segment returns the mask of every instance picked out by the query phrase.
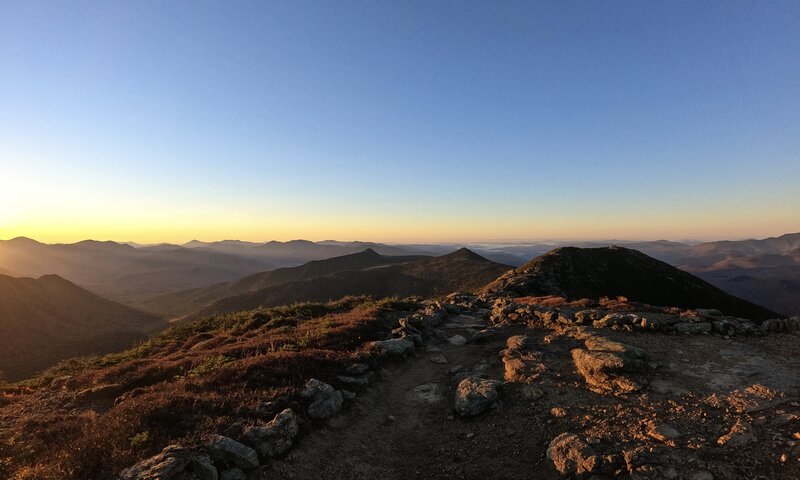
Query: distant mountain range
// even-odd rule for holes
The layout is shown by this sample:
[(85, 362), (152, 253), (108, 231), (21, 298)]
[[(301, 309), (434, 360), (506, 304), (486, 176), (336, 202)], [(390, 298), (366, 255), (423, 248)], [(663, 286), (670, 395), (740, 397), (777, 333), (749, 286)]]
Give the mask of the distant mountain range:
[[(16, 276), (38, 276), (55, 273), (101, 295), (129, 305), (155, 305), (168, 294), (233, 282), (248, 276), (285, 267), (295, 267), (309, 262), (358, 253), (368, 248), (383, 256), (441, 256), (455, 251), (464, 246), (459, 244), (409, 244), (391, 245), (368, 242), (343, 242), (332, 240), (317, 242), (302, 240), (260, 243), (231, 240), (212, 242), (191, 241), (183, 245), (143, 245), (88, 241), (71, 244), (46, 245), (24, 237), (0, 242), (0, 273)], [(614, 244), (637, 250), (694, 274), (727, 292), (787, 315), (800, 314), (800, 232), (761, 240), (725, 241), (692, 244), (667, 241), (637, 242), (613, 241), (579, 242), (555, 242), (505, 245), (495, 244), (466, 245), (469, 249), (491, 261), (516, 267), (559, 246), (602, 247)], [(181, 306), (172, 309), (157, 307), (162, 311), (173, 312), (185, 309)]]
[(133, 343), (147, 337), (149, 333), (164, 326), (164, 322), (157, 317), (99, 297), (56, 275), (47, 275), (38, 279), (28, 278), (16, 278), (0, 275), (0, 339), (0, 379), (15, 380), (26, 377), (63, 359), (78, 356), (106, 353), (131, 347)]
[(300, 267), (281, 269), (247, 277), (239, 281), (160, 297), (143, 306), (157, 313), (184, 314), (184, 319), (256, 308), (281, 305), (304, 301), (330, 301), (349, 295), (370, 295), (375, 297), (436, 296), (458, 291), (474, 291), (511, 268), (488, 260), (466, 249), (437, 257), (403, 256), (382, 256), (370, 248), (360, 253), (309, 263)]
[[(164, 294), (142, 303), (141, 307), (149, 311), (170, 316), (180, 316), (194, 311), (225, 298), (256, 292), (283, 284), (308, 280), (317, 277), (335, 274), (346, 271), (357, 271), (380, 266), (384, 266), (427, 258), (423, 256), (382, 256), (374, 250), (369, 248), (361, 252), (322, 260), (312, 261), (297, 267), (281, 268), (248, 276), (233, 282), (217, 284), (181, 292)], [(302, 293), (298, 291), (297, 296), (302, 297)]]

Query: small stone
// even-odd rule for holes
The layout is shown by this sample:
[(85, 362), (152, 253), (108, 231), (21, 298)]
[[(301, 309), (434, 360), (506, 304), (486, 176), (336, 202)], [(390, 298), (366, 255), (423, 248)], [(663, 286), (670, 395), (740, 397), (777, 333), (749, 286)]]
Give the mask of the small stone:
[(389, 421), (394, 422), (396, 419), (397, 418), (393, 415), (388, 415), (387, 418)]
[(566, 416), (567, 414), (566, 410), (560, 407), (554, 407), (550, 410), (550, 414), (554, 417), (558, 418), (562, 418)]
[(448, 343), (455, 346), (462, 346), (466, 344), (468, 340), (464, 337), (460, 335), (455, 335), (453, 336), (448, 338)]
[(470, 432), (471, 433), (467, 433), (466, 436), (467, 439), (470, 439), (474, 437), (474, 433)]
[(448, 362), (447, 358), (443, 355), (440, 355), (436, 356), (430, 357), (430, 361), (434, 363), (441, 364), (447, 364)]
[(415, 387), (412, 392), (416, 400), (431, 404), (437, 403), (445, 398), (443, 396), (440, 392), (440, 386), (435, 383), (428, 383)]
[(663, 424), (665, 425), (659, 425), (652, 428), (648, 431), (648, 435), (653, 438), (659, 441), (664, 442), (669, 442), (675, 440), (680, 437), (680, 433), (676, 429), (669, 425)]
[(539, 399), (544, 396), (544, 392), (542, 390), (531, 385), (525, 385), (522, 389), (522, 393), (523, 397), (527, 400), (532, 400), (534, 401)]
[(406, 357), (414, 352), (415, 346), (414, 342), (403, 338), (397, 338), (388, 340), (371, 342), (371, 346), (380, 352), (387, 355), (394, 355), (404, 357)]

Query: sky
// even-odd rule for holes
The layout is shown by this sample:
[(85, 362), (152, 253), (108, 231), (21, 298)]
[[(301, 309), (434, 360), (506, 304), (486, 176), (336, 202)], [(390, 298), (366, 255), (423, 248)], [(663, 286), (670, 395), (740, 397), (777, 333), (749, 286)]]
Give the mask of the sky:
[(88, 238), (149, 243), (233, 238), (256, 241), (302, 238), (397, 242), (461, 242), (560, 239), (739, 239), (800, 231), (800, 1), (431, 2), (427, 1), (236, 1), (0, 1), (0, 238), (26, 236), (49, 242), (70, 242)]

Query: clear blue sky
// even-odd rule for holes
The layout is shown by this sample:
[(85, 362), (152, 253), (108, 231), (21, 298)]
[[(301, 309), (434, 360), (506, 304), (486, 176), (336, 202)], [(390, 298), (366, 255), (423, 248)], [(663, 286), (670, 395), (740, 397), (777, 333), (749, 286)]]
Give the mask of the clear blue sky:
[(260, 240), (293, 238), (440, 241), (612, 238), (734, 238), (771, 235), (800, 230), (800, 1), (462, 2), (398, 1), (331, 2), (24, 1), (0, 1), (0, 238), (23, 235), (54, 241), (100, 238), (143, 241), (236, 238)]

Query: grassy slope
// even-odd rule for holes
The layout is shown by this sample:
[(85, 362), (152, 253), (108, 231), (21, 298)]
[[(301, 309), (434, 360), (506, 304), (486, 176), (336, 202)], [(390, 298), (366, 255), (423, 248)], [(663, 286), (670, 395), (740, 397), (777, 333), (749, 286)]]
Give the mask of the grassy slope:
[[(383, 338), (387, 331), (385, 320), (395, 312), (416, 307), (414, 303), (351, 297), (329, 304), (305, 304), (210, 317), (191, 324), (174, 326), (132, 350), (103, 357), (66, 362), (26, 384), (35, 389), (36, 395), (26, 393), (24, 386), (8, 388), (5, 396), (0, 395), (0, 415), (7, 419), (2, 425), (8, 428), (0, 436), (0, 478), (33, 479), (111, 479), (123, 468), (159, 451), (165, 445), (176, 442), (191, 444), (208, 432), (224, 433), (240, 418), (269, 420), (275, 412), (263, 410), (263, 402), (274, 401), (281, 408), (301, 402), (297, 394), (306, 380), (312, 376), (336, 385), (335, 376), (356, 359), (369, 362), (373, 353), (363, 349), (366, 341)], [(126, 393), (123, 400), (94, 407), (74, 402), (65, 407), (64, 399), (87, 387), (117, 382)], [(64, 389), (48, 388), (51, 379), (71, 374)], [(130, 441), (136, 435), (148, 438), (142, 442)]]
[(163, 322), (156, 317), (97, 296), (55, 275), (47, 275), (39, 279), (11, 277), (0, 275), (0, 338), (9, 340), (0, 342), (0, 368), (8, 379), (18, 379), (50, 366), (60, 360), (77, 355), (103, 353), (126, 348), (145, 337), (145, 333), (163, 326)]

